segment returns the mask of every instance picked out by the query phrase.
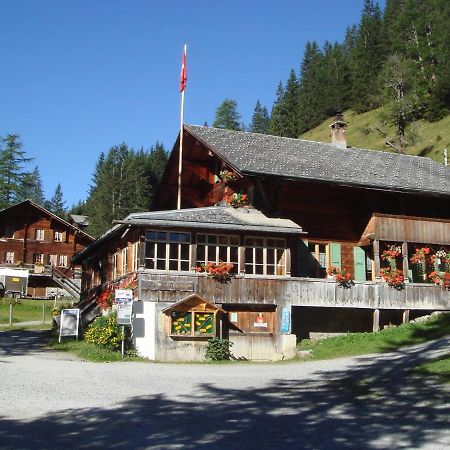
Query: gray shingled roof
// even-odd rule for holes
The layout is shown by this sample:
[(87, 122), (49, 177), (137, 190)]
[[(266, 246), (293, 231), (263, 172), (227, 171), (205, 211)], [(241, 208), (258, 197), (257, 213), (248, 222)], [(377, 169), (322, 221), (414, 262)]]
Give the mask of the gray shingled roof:
[(340, 148), (331, 144), (259, 134), (199, 126), (185, 125), (186, 130), (234, 168), (244, 175), (269, 175), (293, 179), (314, 180), (346, 185), (407, 192), (426, 192), (434, 194), (450, 195), (450, 168), (436, 162), (428, 158), (356, 148)]
[(289, 219), (271, 218), (268, 217), (258, 210), (253, 208), (235, 208), (228, 206), (217, 206), (210, 207), (162, 211), (138, 213), (131, 214), (120, 223), (129, 224), (175, 228), (182, 227), (221, 230), (235, 230), (256, 231), (276, 233), (291, 233), (302, 234), (303, 232), (301, 227)]
[(77, 263), (81, 262), (97, 248), (109, 240), (123, 232), (126, 227), (131, 225), (170, 229), (177, 229), (182, 228), (212, 230), (217, 233), (222, 231), (227, 232), (233, 231), (260, 232), (275, 234), (306, 234), (299, 225), (288, 219), (272, 218), (268, 217), (258, 210), (251, 208), (234, 208), (230, 206), (213, 206), (213, 207), (160, 211), (133, 213), (128, 216), (102, 235), (93, 243), (74, 256), (72, 260)]

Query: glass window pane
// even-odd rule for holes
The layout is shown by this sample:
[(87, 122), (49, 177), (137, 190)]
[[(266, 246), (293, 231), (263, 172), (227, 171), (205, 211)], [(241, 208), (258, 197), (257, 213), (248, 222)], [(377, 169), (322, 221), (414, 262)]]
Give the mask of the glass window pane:
[(245, 273), (249, 274), (253, 274), (254, 273), (253, 270), (253, 265), (251, 264), (245, 264)]
[(228, 237), (226, 236), (218, 236), (218, 243), (221, 245), (228, 245)]
[(219, 247), (219, 260), (226, 262), (228, 261), (227, 254), (227, 247)]
[(245, 245), (248, 246), (253, 246), (254, 244), (254, 239), (252, 238), (245, 238)]
[(157, 267), (155, 267), (159, 270), (164, 270), (166, 269), (165, 264), (165, 260), (162, 260), (158, 259), (157, 262)]
[(197, 248), (197, 260), (200, 261), (205, 261), (205, 246), (201, 245), (198, 245)]
[(262, 275), (264, 273), (263, 269), (263, 265), (256, 265), (255, 268), (255, 274)]
[(230, 236), (230, 245), (239, 245), (239, 236)]
[(166, 254), (166, 244), (164, 243), (158, 243), (157, 246), (157, 257), (160, 258), (164, 258), (165, 260)]
[(146, 231), (145, 236), (146, 240), (155, 241), (157, 236), (156, 232), (154, 231)]
[(192, 313), (188, 312), (183, 312), (173, 311), (171, 314), (172, 323), (171, 330), (171, 334), (191, 334), (192, 326)]
[(263, 264), (263, 249), (261, 248), (256, 248), (255, 251), (255, 262), (258, 264)]
[(254, 245), (257, 246), (263, 247), (264, 243), (264, 239), (260, 238), (255, 238), (254, 241)]
[(238, 263), (238, 248), (236, 247), (231, 247), (230, 250), (230, 262)]
[(245, 259), (246, 263), (250, 263), (253, 262), (254, 258), (253, 257), (253, 249), (251, 248), (245, 248)]
[(206, 235), (202, 234), (198, 234), (197, 237), (197, 243), (205, 243), (206, 241)]
[(217, 236), (213, 235), (208, 235), (207, 238), (208, 243), (211, 244), (216, 244), (217, 242)]
[(276, 247), (283, 248), (285, 248), (286, 244), (285, 245), (285, 240), (281, 239), (282, 240), (276, 240)]
[(266, 243), (267, 247), (274, 247), (276, 245), (276, 241), (273, 239), (267, 239)]
[(189, 260), (189, 245), (183, 244), (181, 246), (181, 259), (185, 260)]
[(275, 266), (271, 264), (268, 264), (266, 267), (267, 275), (275, 275)]
[(178, 260), (169, 260), (169, 270), (177, 271), (178, 269)]
[(190, 269), (189, 261), (181, 261), (181, 270), (184, 271), (189, 271)]
[(178, 244), (169, 244), (169, 258), (172, 259), (178, 259)]
[(157, 232), (157, 240), (162, 241), (166, 241), (167, 237), (167, 233), (165, 232)]
[(153, 258), (154, 256), (154, 247), (155, 245), (156, 244), (147, 242), (146, 245), (145, 250), (145, 254), (146, 258)]

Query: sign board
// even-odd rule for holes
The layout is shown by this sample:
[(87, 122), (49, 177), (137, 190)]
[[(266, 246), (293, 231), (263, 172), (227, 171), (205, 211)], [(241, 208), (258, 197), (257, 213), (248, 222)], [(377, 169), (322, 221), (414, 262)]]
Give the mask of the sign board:
[(117, 325), (131, 325), (132, 314), (133, 296), (133, 291), (130, 289), (116, 289), (115, 292), (115, 302), (117, 309)]
[(61, 341), (61, 336), (75, 336), (78, 340), (78, 334), (80, 315), (80, 309), (76, 308), (71, 309), (61, 309), (60, 323), (59, 344)]
[(282, 333), (286, 333), (286, 334), (290, 333), (291, 324), (291, 320), (290, 309), (286, 307), (283, 307), (281, 311), (281, 317), (280, 332)]

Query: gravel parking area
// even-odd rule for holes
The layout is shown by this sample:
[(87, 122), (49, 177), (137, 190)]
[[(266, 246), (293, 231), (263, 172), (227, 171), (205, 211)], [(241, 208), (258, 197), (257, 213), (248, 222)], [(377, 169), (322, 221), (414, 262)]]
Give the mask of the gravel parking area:
[(450, 337), (390, 354), (314, 362), (211, 364), (93, 363), (79, 360), (72, 356), (42, 348), (42, 331), (2, 331), (0, 335), (0, 449), (85, 449), (102, 448), (125, 449), (173, 449), (177, 448), (202, 449), (418, 449), (450, 449), (450, 405), (448, 388), (412, 375), (409, 370), (425, 358), (448, 352)]

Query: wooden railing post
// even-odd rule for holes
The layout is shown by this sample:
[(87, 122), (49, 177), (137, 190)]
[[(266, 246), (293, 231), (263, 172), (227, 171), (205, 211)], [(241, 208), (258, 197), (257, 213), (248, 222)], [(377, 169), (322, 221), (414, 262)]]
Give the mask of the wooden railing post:
[(409, 281), (408, 276), (409, 267), (408, 252), (408, 244), (407, 242), (403, 242), (402, 245), (402, 250), (403, 264), (403, 268), (402, 266), (405, 282), (407, 282)]
[(379, 280), (380, 278), (380, 255), (379, 240), (375, 239), (373, 242), (374, 260), (374, 270), (375, 280)]

